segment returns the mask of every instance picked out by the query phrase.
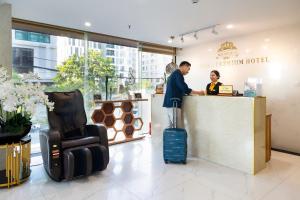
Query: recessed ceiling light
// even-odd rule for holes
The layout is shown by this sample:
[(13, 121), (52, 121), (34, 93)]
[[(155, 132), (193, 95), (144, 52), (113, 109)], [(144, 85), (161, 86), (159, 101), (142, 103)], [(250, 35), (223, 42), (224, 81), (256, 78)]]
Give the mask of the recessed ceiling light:
[(265, 38), (264, 41), (266, 42), (270, 42), (270, 38)]
[(90, 27), (91, 25), (91, 23), (90, 22), (86, 22), (83, 24), (87, 27)]
[(225, 27), (228, 29), (230, 29), (234, 28), (233, 24), (229, 24)]
[(262, 47), (264, 50), (268, 50), (268, 46), (267, 45), (263, 45)]
[(213, 50), (210, 48), (207, 50), (210, 52)]

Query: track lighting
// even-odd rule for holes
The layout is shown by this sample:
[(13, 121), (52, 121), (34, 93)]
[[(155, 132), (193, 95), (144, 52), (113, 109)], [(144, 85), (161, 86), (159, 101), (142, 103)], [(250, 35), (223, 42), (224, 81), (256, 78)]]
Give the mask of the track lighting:
[(212, 34), (217, 35), (218, 35), (218, 33), (215, 29), (216, 26), (215, 25), (212, 29)]
[(170, 36), (169, 41), (168, 39), (168, 43), (172, 43), (175, 37), (174, 36)]
[(183, 35), (181, 35), (181, 41), (183, 44), (184, 40)]
[[(211, 33), (215, 35), (218, 35), (218, 31), (216, 31), (216, 27), (220, 25), (221, 24), (214, 24), (212, 25), (198, 29), (191, 31), (180, 34), (179, 34), (178, 38), (180, 38), (181, 42), (184, 43), (184, 36), (189, 35), (193, 33), (193, 37), (197, 40), (199, 39), (198, 34), (199, 31), (210, 30), (211, 30)], [(169, 40), (168, 38), (168, 43), (172, 43), (175, 37), (176, 36), (170, 36)], [(176, 37), (177, 39), (177, 36)]]
[(219, 34), (218, 33), (215, 29), (217, 29), (215, 28), (221, 24), (214, 24), (212, 25), (198, 29), (191, 31), (180, 34), (179, 35), (180, 39), (181, 37), (181, 42), (184, 42), (184, 40), (183, 36), (192, 34), (193, 33), (194, 33), (193, 37), (197, 40), (198, 40), (198, 35), (197, 35), (199, 31), (209, 30), (212, 29), (211, 33), (215, 35)]
[(197, 41), (198, 39), (197, 32), (194, 33), (194, 37)]

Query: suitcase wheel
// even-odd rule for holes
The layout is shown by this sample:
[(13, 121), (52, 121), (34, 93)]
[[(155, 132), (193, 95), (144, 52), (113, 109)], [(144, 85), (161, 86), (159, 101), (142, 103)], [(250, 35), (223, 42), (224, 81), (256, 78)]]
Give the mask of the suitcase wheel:
[(165, 164), (168, 164), (170, 162), (168, 160), (164, 160)]
[(186, 161), (182, 161), (182, 164), (186, 164)]

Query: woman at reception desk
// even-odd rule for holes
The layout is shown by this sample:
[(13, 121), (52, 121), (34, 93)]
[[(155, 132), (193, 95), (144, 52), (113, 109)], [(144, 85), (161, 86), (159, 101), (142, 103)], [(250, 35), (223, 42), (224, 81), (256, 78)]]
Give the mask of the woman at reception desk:
[(216, 70), (212, 70), (210, 74), (211, 83), (207, 84), (206, 89), (206, 94), (209, 95), (218, 95), (219, 93), (219, 86), (223, 85), (221, 84), (223, 83), (219, 82), (218, 81), (220, 77), (220, 73)]

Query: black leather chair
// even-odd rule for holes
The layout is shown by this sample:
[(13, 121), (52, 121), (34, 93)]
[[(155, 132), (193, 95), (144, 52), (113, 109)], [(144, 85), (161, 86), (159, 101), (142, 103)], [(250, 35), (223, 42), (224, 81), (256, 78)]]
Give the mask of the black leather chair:
[(87, 121), (82, 95), (80, 91), (77, 90), (72, 92), (58, 92), (46, 93), (51, 101), (55, 103), (53, 112), (48, 110), (48, 113), (49, 130), (40, 132), (40, 143), (43, 160), (46, 171), (51, 178), (57, 181), (65, 179), (69, 180), (79, 176), (90, 175), (92, 172), (105, 170), (109, 162), (109, 153), (107, 131), (104, 126), (94, 125), (86, 125)]

